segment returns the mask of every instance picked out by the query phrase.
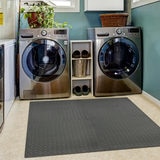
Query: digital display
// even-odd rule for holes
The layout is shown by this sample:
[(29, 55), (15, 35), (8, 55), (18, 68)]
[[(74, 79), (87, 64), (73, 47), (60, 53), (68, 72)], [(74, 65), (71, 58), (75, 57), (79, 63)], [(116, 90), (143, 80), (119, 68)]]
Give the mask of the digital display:
[(56, 30), (55, 29), (54, 34), (61, 34), (59, 35), (63, 34), (67, 34), (67, 30), (66, 30), (60, 29), (62, 30)]
[(129, 31), (131, 33), (139, 33), (139, 28), (130, 28)]

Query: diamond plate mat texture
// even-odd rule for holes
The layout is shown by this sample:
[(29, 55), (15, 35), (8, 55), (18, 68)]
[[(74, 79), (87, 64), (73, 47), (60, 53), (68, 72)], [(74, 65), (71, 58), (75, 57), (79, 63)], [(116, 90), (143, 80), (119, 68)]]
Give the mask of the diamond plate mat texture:
[(34, 157), (49, 156), (66, 154), (70, 154), (92, 152), (112, 150), (116, 150), (138, 148), (151, 147), (160, 146), (160, 127), (157, 125), (127, 98), (107, 98), (105, 99), (79, 100), (47, 101), (36, 101), (30, 102), (30, 107), (29, 111), (28, 124), (25, 153), (25, 157)]

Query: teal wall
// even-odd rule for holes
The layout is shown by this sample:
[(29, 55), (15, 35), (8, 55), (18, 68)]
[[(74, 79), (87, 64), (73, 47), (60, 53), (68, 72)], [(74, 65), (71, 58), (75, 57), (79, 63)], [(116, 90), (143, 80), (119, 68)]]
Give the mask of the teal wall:
[(160, 6), (160, 2), (156, 2), (151, 4), (136, 8), (132, 10), (132, 20), (133, 24), (137, 26), (141, 26), (143, 31), (143, 42), (144, 70), (144, 82), (143, 87), (144, 91), (145, 91), (156, 98), (160, 100), (160, 11), (159, 13)]
[[(63, 22), (67, 22), (73, 27), (70, 30), (70, 38), (71, 40), (75, 40), (80, 39), (78, 40), (83, 40), (87, 39), (87, 28), (94, 27), (99, 27), (101, 26), (100, 17), (99, 19), (99, 14), (103, 14), (105, 12), (84, 12), (84, 0), (80, 0), (80, 12), (76, 12), (68, 13), (59, 12), (55, 13), (55, 21), (58, 22), (62, 23)], [(21, 18), (21, 28), (28, 28), (28, 24), (27, 21), (22, 18), (22, 15)]]
[[(65, 13), (61, 12), (61, 13), (59, 12), (55, 13), (55, 21), (60, 23), (68, 21), (67, 22), (73, 27), (70, 30), (70, 40), (83, 40), (87, 39), (87, 28), (94, 27), (101, 27), (101, 23), (99, 15), (107, 12), (84, 12), (84, 0), (80, 0), (80, 12)], [(28, 28), (28, 24), (27, 21), (22, 18), (22, 14), (21, 17), (21, 28)]]
[(70, 30), (70, 39), (73, 40), (82, 39), (80, 40), (87, 39), (87, 28), (93, 27), (97, 27), (101, 26), (100, 17), (99, 19), (99, 14), (104, 13), (102, 12), (84, 12), (84, 0), (80, 0), (80, 12), (76, 13), (56, 13), (55, 16), (55, 21), (60, 22), (68, 21), (67, 22), (73, 27)]

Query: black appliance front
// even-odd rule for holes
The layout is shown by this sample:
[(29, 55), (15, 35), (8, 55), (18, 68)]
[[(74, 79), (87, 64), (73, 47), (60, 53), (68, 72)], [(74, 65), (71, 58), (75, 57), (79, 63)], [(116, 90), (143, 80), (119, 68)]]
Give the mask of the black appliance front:
[(65, 68), (67, 59), (66, 56), (66, 54), (64, 50), (59, 43), (53, 40), (47, 39), (37, 39), (30, 43), (26, 48), (22, 56), (22, 66), (24, 71), (29, 78), (37, 82), (48, 82), (53, 80), (59, 77), (63, 72)]
[(0, 45), (0, 131), (1, 131), (4, 121), (4, 46), (2, 45)]

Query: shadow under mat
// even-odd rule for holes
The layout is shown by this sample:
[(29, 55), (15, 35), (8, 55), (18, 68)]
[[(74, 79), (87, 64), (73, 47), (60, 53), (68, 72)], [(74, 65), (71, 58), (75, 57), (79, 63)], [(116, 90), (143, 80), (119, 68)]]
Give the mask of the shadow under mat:
[(77, 100), (53, 101), (47, 101), (31, 102), (30, 104), (27, 133), (25, 153), (25, 157), (32, 157), (49, 156), (65, 154), (83, 153), (90, 152), (113, 150), (150, 147), (160, 146), (160, 127), (157, 125), (146, 115), (127, 98), (109, 98), (107, 99)]

